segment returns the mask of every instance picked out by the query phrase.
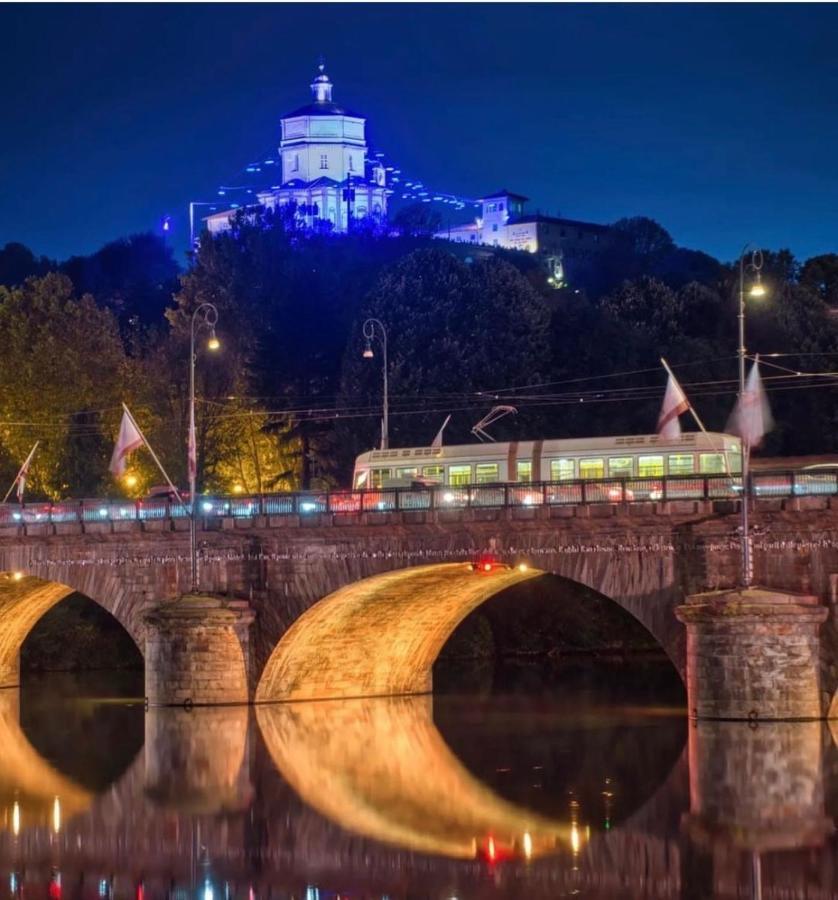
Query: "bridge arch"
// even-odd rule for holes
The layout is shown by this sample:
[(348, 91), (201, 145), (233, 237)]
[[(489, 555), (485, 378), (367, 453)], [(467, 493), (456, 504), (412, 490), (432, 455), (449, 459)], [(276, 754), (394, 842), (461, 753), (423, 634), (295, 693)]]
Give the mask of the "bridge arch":
[(70, 584), (61, 581), (47, 580), (20, 570), (0, 571), (0, 688), (11, 687), (20, 684), (19, 663), (20, 650), (26, 638), (37, 623), (47, 612), (73, 593), (81, 593), (111, 614), (128, 633), (142, 655), (144, 646), (144, 627), (141, 609), (126, 596), (125, 588), (116, 574), (91, 567), (82, 577), (71, 579), (76, 583)]
[[(444, 644), (466, 616), (491, 597), (512, 586), (549, 574), (544, 570), (523, 566), (500, 569), (484, 574), (463, 563), (446, 563), (406, 568), (368, 577), (339, 589), (314, 604), (291, 625), (270, 656), (259, 681), (255, 696), (255, 702), (318, 700), (368, 696), (391, 696), (428, 693), (432, 688), (432, 667)], [(634, 615), (661, 644), (681, 672), (677, 651), (668, 634), (660, 635), (627, 603), (616, 597), (617, 604)]]

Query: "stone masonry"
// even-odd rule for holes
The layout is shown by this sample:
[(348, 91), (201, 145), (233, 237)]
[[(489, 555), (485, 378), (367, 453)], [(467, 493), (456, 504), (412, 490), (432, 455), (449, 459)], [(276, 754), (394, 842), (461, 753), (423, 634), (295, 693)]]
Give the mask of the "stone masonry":
[[(689, 595), (734, 588), (739, 570), (736, 505), (729, 502), (673, 502), (575, 507), (472, 509), (223, 519), (213, 520), (201, 534), (201, 592), (238, 611), (238, 624), (220, 629), (228, 646), (217, 650), (226, 659), (233, 659), (229, 635), (237, 636), (249, 699), (254, 698), (265, 668), (283, 636), (300, 616), (321, 599), (363, 579), (391, 571), (440, 563), (463, 563), (492, 545), (501, 560), (556, 576), (557, 601), (572, 583), (582, 584), (611, 599), (638, 619), (660, 643), (681, 673), (686, 676), (686, 631), (673, 612)], [(148, 656), (149, 622), (163, 623), (158, 613), (188, 590), (189, 570), (187, 522), (161, 520), (16, 526), (0, 533), (0, 616), (0, 682), (16, 684), (18, 648), (38, 618), (70, 591), (80, 591), (113, 613)], [(814, 497), (787, 501), (757, 501), (754, 516), (756, 582), (775, 590), (805, 593), (829, 602), (827, 621), (821, 626), (818, 654), (822, 708), (827, 710), (838, 685), (838, 632), (835, 627), (831, 583), (838, 570), (838, 506), (834, 499)], [(151, 683), (166, 676), (147, 661)], [(158, 639), (165, 638), (165, 626), (155, 625)], [(203, 652), (212, 657), (216, 650), (205, 642)], [(408, 647), (413, 639), (406, 633), (400, 637)], [(247, 610), (254, 614), (253, 623), (246, 626)]]

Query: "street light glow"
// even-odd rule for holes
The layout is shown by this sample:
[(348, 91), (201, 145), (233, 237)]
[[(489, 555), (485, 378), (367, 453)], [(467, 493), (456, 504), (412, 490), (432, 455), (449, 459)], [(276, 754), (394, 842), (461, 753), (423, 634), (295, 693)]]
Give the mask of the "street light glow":
[(365, 348), (362, 355), (366, 359), (370, 359), (374, 358), (374, 353), (370, 344), (368, 343)]
[(217, 336), (213, 328), (213, 330), (207, 342), (207, 348), (211, 351), (216, 351), (220, 349), (221, 345), (220, 341)]
[(749, 296), (755, 298), (760, 298), (765, 296), (767, 292), (765, 286), (761, 282), (761, 280), (758, 280), (750, 287), (749, 292)]

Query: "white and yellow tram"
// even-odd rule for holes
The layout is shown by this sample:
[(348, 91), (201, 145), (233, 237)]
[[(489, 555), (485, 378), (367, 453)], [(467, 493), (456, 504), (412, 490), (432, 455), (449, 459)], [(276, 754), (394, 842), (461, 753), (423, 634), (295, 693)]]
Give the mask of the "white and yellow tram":
[(741, 446), (739, 438), (728, 433), (684, 433), (677, 439), (667, 439), (657, 435), (646, 435), (485, 443), (452, 446), (374, 450), (358, 455), (352, 480), (355, 489), (377, 489), (421, 484), (460, 487), (468, 485), (656, 478), (701, 475), (733, 475), (741, 473)]

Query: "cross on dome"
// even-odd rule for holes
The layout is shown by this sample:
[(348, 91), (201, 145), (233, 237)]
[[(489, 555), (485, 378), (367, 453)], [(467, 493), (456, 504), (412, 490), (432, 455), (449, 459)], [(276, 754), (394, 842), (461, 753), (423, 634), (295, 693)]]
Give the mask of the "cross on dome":
[(325, 61), (321, 54), (318, 66), (319, 74), (315, 76), (314, 80), (311, 85), (313, 98), (316, 103), (329, 103), (332, 99), (332, 89), (333, 85), (325, 71)]

